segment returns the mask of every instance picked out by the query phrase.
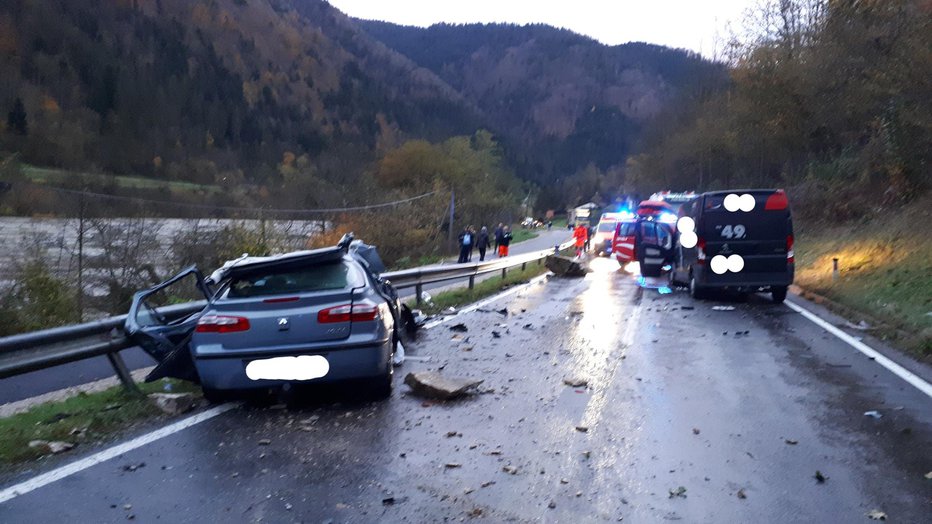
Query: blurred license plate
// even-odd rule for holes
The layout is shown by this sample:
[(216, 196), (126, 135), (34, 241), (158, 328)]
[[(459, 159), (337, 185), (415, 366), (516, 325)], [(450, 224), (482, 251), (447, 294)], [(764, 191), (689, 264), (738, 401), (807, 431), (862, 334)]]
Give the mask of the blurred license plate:
[(326, 376), (329, 371), (329, 363), (324, 356), (317, 355), (294, 356), (280, 357), (250, 361), (246, 366), (246, 376), (252, 380), (285, 380), (296, 381), (311, 380)]

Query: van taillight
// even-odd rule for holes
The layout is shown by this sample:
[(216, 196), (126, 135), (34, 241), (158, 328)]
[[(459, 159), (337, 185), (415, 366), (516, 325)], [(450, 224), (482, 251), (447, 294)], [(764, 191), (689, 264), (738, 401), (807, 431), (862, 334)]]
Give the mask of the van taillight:
[(217, 315), (205, 315), (199, 319), (195, 331), (201, 333), (226, 333), (246, 331), (250, 329), (250, 323), (248, 319), (244, 317)]
[(794, 263), (794, 252), (793, 248), (794, 244), (794, 235), (788, 235), (786, 240), (787, 258), (787, 263)]
[(765, 210), (784, 210), (788, 208), (788, 200), (784, 190), (777, 190), (767, 198), (765, 205)]
[(379, 310), (378, 305), (367, 302), (352, 305), (348, 304), (324, 309), (318, 312), (317, 321), (320, 323), (361, 322), (375, 320), (378, 316)]
[(696, 245), (697, 249), (697, 264), (704, 264), (706, 259), (705, 249), (706, 245), (706, 242), (703, 237), (699, 237)]

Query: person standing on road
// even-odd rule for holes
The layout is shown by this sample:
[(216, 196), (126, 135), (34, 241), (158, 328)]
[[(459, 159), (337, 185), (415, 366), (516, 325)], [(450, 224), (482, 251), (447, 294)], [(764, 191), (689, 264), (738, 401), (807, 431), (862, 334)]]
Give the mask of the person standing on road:
[(588, 229), (582, 222), (578, 223), (573, 232), (573, 236), (575, 240), (576, 254), (577, 258), (581, 256), (585, 249), (585, 247), (588, 241)]
[(482, 226), (478, 234), (477, 239), (477, 246), (479, 253), (480, 258), (480, 262), (484, 261), (487, 248), (491, 245), (488, 230), (486, 226)]
[(502, 233), (502, 237), (499, 243), (498, 253), (500, 257), (507, 257), (509, 252), (509, 246), (511, 241), (513, 237), (508, 226), (504, 226)]
[(495, 240), (495, 248), (496, 254), (500, 250), (501, 242), (503, 234), (503, 224), (500, 222), (494, 232)]
[(460, 253), (459, 254), (458, 263), (463, 263), (467, 262), (473, 245), (473, 236), (470, 230), (470, 226), (467, 226), (459, 236)]

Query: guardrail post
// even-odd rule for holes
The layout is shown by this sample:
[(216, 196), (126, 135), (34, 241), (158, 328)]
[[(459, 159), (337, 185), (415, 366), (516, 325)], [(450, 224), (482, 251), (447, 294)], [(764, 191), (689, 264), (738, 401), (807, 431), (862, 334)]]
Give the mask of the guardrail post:
[(468, 283), (468, 289), (470, 289), (470, 290), (474, 288), (475, 279), (475, 275), (471, 275), (469, 278)]
[(526, 270), (526, 262), (524, 262), (523, 264), (522, 262), (521, 269), (522, 271)]
[(142, 396), (142, 393), (134, 381), (125, 363), (119, 353), (113, 352), (106, 355), (122, 384), (128, 393)]
[(417, 283), (415, 287), (416, 295), (416, 303), (419, 307), (422, 303), (422, 298), (421, 296), (423, 291), (423, 287), (421, 283)]
[(507, 268), (502, 268), (502, 279), (504, 279), (506, 278)]

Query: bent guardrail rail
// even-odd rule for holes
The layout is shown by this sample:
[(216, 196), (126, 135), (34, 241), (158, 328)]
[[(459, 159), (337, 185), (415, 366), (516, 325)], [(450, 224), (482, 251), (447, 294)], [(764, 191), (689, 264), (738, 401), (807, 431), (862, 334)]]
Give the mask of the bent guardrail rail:
[[(126, 314), (86, 323), (59, 327), (0, 338), (0, 379), (49, 368), (102, 355), (107, 357), (124, 387), (132, 391), (138, 390), (119, 352), (136, 345), (122, 332)], [(508, 269), (520, 266), (525, 267), (530, 261), (541, 263), (546, 256), (571, 246), (573, 242), (566, 242), (553, 248), (477, 263), (445, 264), (382, 273), (382, 278), (389, 281), (397, 290), (415, 288), (416, 301), (420, 303), (424, 285), (455, 280), (468, 279), (468, 286), (472, 289), (476, 277), (501, 271), (504, 279)], [(201, 310), (205, 305), (204, 300), (165, 307), (159, 310), (169, 320), (174, 320)]]

